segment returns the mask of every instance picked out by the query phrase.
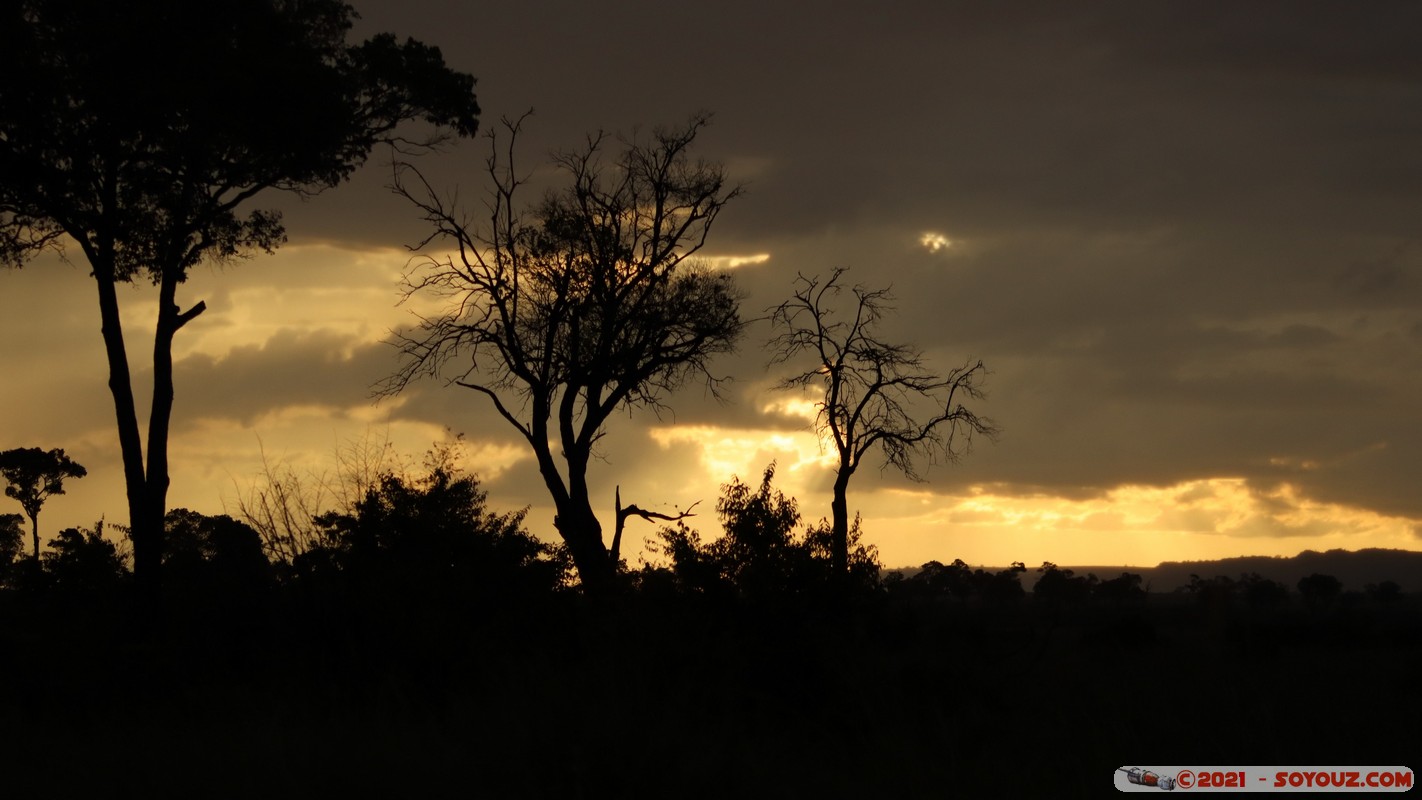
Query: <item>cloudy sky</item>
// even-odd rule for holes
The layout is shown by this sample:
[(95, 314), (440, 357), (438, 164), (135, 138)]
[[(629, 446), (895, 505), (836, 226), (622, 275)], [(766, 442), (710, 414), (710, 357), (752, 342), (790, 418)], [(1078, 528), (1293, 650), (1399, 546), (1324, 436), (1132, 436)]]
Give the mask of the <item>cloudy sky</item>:
[[(750, 318), (787, 297), (795, 277), (847, 265), (852, 282), (893, 289), (897, 308), (883, 334), (918, 346), (942, 370), (980, 357), (992, 371), (979, 412), (998, 421), (1004, 435), (918, 484), (866, 467), (852, 482), (850, 501), (888, 566), (944, 561), (1154, 565), (1158, 561), (1365, 547), (1422, 548), (1422, 91), (1421, 6), (1411, 2), (1177, 2), (844, 4), (503, 3), (365, 0), (360, 34), (389, 30), (440, 46), (452, 66), (477, 76), (485, 130), (532, 107), (521, 156), (527, 165), (597, 129), (628, 131), (715, 113), (696, 147), (748, 188), (719, 218), (704, 254), (735, 267)], [(205, 299), (209, 310), (178, 335), (171, 506), (228, 512), (267, 458), (303, 471), (334, 470), (334, 451), (369, 436), (416, 455), (451, 430), (466, 434), (468, 460), (500, 509), (531, 505), (531, 527), (552, 537), (550, 508), (530, 456), (478, 394), (430, 381), (375, 405), (369, 388), (398, 366), (388, 332), (411, 325), (411, 306), (396, 306), (409, 244), (425, 234), (412, 209), (387, 191), (386, 157), (380, 153), (352, 182), (304, 204), (269, 196), (285, 213), (291, 240), (277, 255), (195, 273), (180, 295), (184, 307)], [(713, 534), (718, 487), (735, 475), (753, 482), (770, 461), (808, 519), (828, 516), (830, 469), (802, 410), (808, 398), (773, 392), (763, 346), (771, 330), (758, 322), (719, 370), (735, 379), (720, 406), (695, 387), (671, 399), (675, 418), (623, 414), (608, 431), (594, 477), (608, 527), (615, 484), (627, 501), (668, 511), (702, 500), (696, 527)], [(43, 530), (127, 517), (94, 288), (78, 253), (70, 266), (52, 258), (0, 276), (0, 447), (63, 447), (91, 472), (43, 509)], [(477, 201), (487, 142), (473, 139), (421, 164), (435, 182)], [(154, 292), (140, 286), (122, 294), (131, 358), (141, 364), (151, 342)], [(636, 565), (651, 525), (631, 522), (629, 560)]]

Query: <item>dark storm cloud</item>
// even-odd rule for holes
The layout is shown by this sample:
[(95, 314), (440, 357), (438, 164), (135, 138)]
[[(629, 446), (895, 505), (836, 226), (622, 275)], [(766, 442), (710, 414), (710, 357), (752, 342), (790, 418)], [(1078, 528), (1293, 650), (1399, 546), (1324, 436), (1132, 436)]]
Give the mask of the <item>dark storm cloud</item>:
[[(752, 192), (728, 215), (717, 239), (722, 246), (896, 219), (919, 225), (945, 217), (968, 231), (1003, 232), (1027, 227), (1174, 224), (1182, 218), (1290, 225), (1301, 216), (1342, 214), (1373, 222), (1398, 210), (1377, 198), (1396, 198), (1416, 183), (1422, 153), (1401, 145), (1422, 123), (1408, 23), (1419, 15), (1414, 6), (1389, 2), (1346, 14), (1331, 4), (1103, 3), (1082, 7), (1057, 3), (982, 4), (907, 2), (873, 7), (721, 5), (715, 10), (636, 2), (601, 8), (572, 3), (511, 4), (477, 9), (460, 3), (363, 3), (364, 30), (392, 29), (440, 44), (450, 62), (477, 75), (487, 131), (500, 116), (536, 107), (523, 162), (532, 166), (548, 149), (575, 145), (586, 130), (676, 122), (705, 107), (719, 116), (704, 145), (716, 158), (763, 165), (747, 176)], [(305, 235), (342, 237), (357, 230), (386, 244), (417, 239), (409, 210), (378, 190), (389, 178), (377, 164), (358, 178), (359, 185), (291, 210)], [(476, 186), (485, 147), (465, 142), (432, 164), (445, 185)], [(1309, 189), (1333, 191), (1333, 209), (1309, 201)], [(646, 42), (664, 42), (664, 50), (649, 55)]]
[[(183, 419), (233, 419), (248, 427), (261, 415), (295, 405), (329, 406), (340, 409), (371, 403), (371, 387), (391, 370), (391, 347), (328, 331), (280, 330), (261, 345), (240, 346), (218, 357), (200, 353), (178, 360), (174, 366), (175, 391), (183, 400)], [(140, 375), (143, 384), (152, 380)]]
[[(749, 319), (788, 295), (794, 274), (851, 264), (855, 281), (894, 286), (898, 308), (885, 331), (921, 345), (940, 369), (980, 356), (994, 369), (984, 410), (1003, 423), (1005, 437), (933, 479), (945, 492), (978, 481), (1011, 492), (1091, 496), (1126, 482), (1160, 484), (1217, 476), (1245, 477), (1261, 488), (1288, 479), (1319, 498), (1422, 516), (1406, 477), (1417, 473), (1422, 440), (1404, 398), (1417, 396), (1418, 328), (1422, 310), (1422, 248), (1415, 243), (1422, 184), (1422, 66), (1411, 37), (1422, 15), (1414, 4), (1385, 3), (1347, 10), (1328, 3), (1123, 3), (901, 4), (862, 9), (728, 4), (711, 12), (632, 2), (609, 9), (566, 3), (472, 9), (417, 3), (363, 8), (370, 27), (392, 27), (440, 44), (454, 63), (477, 74), (488, 118), (537, 106), (528, 141), (529, 164), (548, 148), (576, 143), (583, 129), (674, 122), (700, 107), (719, 115), (703, 141), (708, 155), (747, 166), (749, 193), (728, 208), (710, 242), (714, 253), (771, 253), (770, 262), (738, 270)], [(757, 322), (721, 372), (737, 377), (723, 406), (691, 387), (673, 402), (676, 423), (792, 430), (805, 423), (763, 414), (776, 373), (766, 367), (766, 325)], [(482, 145), (468, 143), (440, 160), (439, 177), (474, 193)], [(360, 218), (367, 235), (408, 228), (396, 204), (362, 200), (384, 214), (331, 220), (331, 233)], [(438, 418), (453, 400), (430, 392), (400, 412)], [(941, 254), (916, 249), (916, 236), (939, 230), (955, 243)], [(677, 43), (663, 56), (648, 58), (647, 41)], [(318, 233), (323, 209), (308, 208)]]

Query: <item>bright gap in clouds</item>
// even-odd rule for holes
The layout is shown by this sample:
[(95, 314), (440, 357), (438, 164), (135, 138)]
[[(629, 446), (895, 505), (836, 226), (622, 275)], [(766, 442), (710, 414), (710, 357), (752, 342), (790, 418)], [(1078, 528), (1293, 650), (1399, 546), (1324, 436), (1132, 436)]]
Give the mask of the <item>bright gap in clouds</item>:
[[(1047, 493), (1023, 494), (1005, 486), (977, 485), (946, 493), (929, 483), (917, 488), (886, 480), (873, 468), (856, 473), (848, 495), (851, 512), (861, 512), (867, 541), (878, 547), (885, 567), (913, 567), (934, 559), (946, 563), (958, 557), (973, 565), (1005, 566), (1017, 560), (1029, 564), (1153, 566), (1164, 561), (1201, 560), (1250, 555), (1294, 555), (1304, 549), (1414, 548), (1412, 521), (1357, 508), (1312, 500), (1287, 483), (1261, 489), (1240, 478), (1195, 479), (1164, 487), (1123, 485), (1092, 498), (1072, 499)], [(829, 515), (831, 481), (836, 461), (810, 431), (773, 433), (708, 426), (679, 426), (650, 429), (649, 435), (662, 449), (689, 445), (697, 455), (697, 467), (683, 475), (689, 487), (720, 486), (735, 476), (754, 486), (768, 462), (777, 461), (774, 487), (798, 501), (803, 523), (811, 523)], [(696, 526), (709, 539), (720, 535), (719, 523), (708, 518)], [(802, 409), (776, 408), (790, 415)]]
[(764, 264), (770, 260), (771, 255), (766, 253), (741, 256), (731, 256), (727, 255), (717, 256), (707, 256), (700, 258), (714, 269), (733, 269), (744, 266)]
[(926, 232), (920, 237), (919, 242), (923, 246), (931, 253), (935, 253), (948, 248), (952, 245), (952, 241), (942, 234), (934, 232)]

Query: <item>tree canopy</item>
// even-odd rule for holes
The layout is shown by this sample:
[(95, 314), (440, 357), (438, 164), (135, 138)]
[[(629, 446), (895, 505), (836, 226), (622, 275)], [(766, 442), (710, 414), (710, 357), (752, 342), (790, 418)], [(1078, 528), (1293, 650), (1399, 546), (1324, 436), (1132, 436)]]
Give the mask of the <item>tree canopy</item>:
[[(591, 505), (587, 479), (589, 462), (608, 418), (621, 407), (662, 408), (670, 391), (696, 377), (716, 389), (709, 359), (732, 349), (743, 327), (738, 311), (739, 294), (730, 275), (709, 270), (694, 262), (722, 208), (737, 194), (720, 166), (691, 158), (691, 146), (708, 121), (698, 116), (682, 127), (657, 130), (649, 140), (624, 141), (618, 153), (608, 155), (609, 136), (591, 136), (584, 146), (555, 158), (566, 184), (529, 207), (520, 206), (522, 181), (512, 163), (520, 122), (505, 121), (504, 139), (493, 134), (488, 170), (493, 181), (486, 224), (472, 222), (410, 166), (396, 172), (396, 190), (419, 209), (432, 230), (421, 246), (438, 244), (454, 255), (434, 255), (410, 278), (410, 290), (449, 297), (450, 311), (422, 321), (421, 328), (400, 338), (405, 363), (386, 388), (395, 393), (419, 376), (440, 375), (487, 397), (499, 414), (529, 443), (557, 510), (556, 524), (587, 587), (605, 585), (616, 568)], [(560, 448), (562, 468), (553, 455)]]
[(44, 503), (50, 496), (64, 494), (63, 482), (67, 478), (79, 478), (87, 475), (87, 470), (67, 456), (63, 449), (19, 448), (0, 452), (0, 474), (8, 484), (4, 493), (19, 502), (31, 520), (34, 557), (37, 561), (40, 557), (37, 517)]
[(356, 15), (352, 6), (332, 0), (220, 0), (199, 4), (170, 0), (112, 3), (99, 0), (20, 0), (6, 4), (0, 23), (0, 50), (6, 51), (6, 81), (0, 92), (0, 208), (12, 263), (23, 257), (16, 247), (69, 235), (99, 269), (111, 269), (119, 281), (141, 274), (157, 283), (207, 258), (229, 258), (252, 248), (274, 248), (283, 235), (279, 216), (269, 210), (242, 214), (242, 204), (267, 188), (313, 193), (340, 183), (403, 121), (416, 118), (470, 136), (478, 125), (472, 78), (445, 68), (439, 49), (384, 33), (353, 47), (344, 41)]
[[(172, 336), (206, 309), (201, 301), (182, 311), (176, 293), (191, 267), (205, 260), (225, 260), (278, 247), (286, 236), (278, 213), (246, 206), (266, 190), (313, 194), (340, 183), (364, 162), (377, 142), (389, 141), (409, 151), (434, 145), (443, 135), (473, 135), (478, 124), (472, 77), (447, 69), (437, 48), (383, 34), (352, 46), (345, 41), (357, 13), (337, 0), (217, 0), (199, 4), (178, 0), (13, 0), (0, 8), (0, 46), (7, 78), (0, 86), (0, 264), (21, 265), (39, 248), (73, 243), (83, 252), (95, 278), (123, 460), (137, 577), (156, 583), (168, 482), (167, 442), (173, 404)], [(159, 286), (146, 465), (115, 284), (141, 278)], [(404, 136), (398, 127), (414, 120), (425, 126), (420, 136)]]

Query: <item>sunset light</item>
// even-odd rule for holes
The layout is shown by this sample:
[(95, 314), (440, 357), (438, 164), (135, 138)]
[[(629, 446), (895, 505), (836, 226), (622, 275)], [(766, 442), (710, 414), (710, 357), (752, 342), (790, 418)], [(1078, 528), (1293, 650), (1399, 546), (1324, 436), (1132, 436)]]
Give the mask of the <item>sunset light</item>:
[(1072, 798), (1124, 792), (1411, 790), (1422, 692), (1422, 102), (1422, 2), (1210, 2), (587, 3), (459, 3), (437, 0), (12, 0), (0, 14), (0, 686), (0, 770), (6, 797), (237, 796), (575, 798)]
[(953, 243), (945, 236), (938, 233), (929, 232), (923, 234), (919, 240), (920, 244), (926, 248), (931, 253), (936, 253), (950, 247)]

